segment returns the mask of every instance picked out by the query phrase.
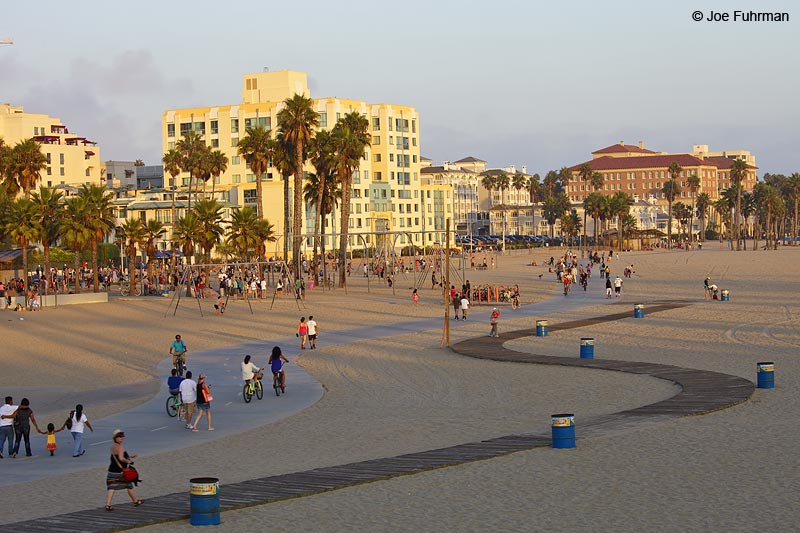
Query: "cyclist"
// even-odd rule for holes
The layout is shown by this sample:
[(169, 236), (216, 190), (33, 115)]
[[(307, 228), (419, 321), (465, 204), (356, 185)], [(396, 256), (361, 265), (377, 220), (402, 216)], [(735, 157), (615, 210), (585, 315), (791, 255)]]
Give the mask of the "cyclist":
[(289, 361), (283, 355), (279, 346), (273, 347), (271, 355), (268, 362), (270, 365), (273, 376), (273, 388), (278, 388), (278, 377), (280, 374), (281, 382), (281, 391), (285, 393), (285, 384), (286, 386), (285, 373), (282, 366), (284, 362), (288, 363)]
[(172, 343), (169, 351), (172, 356), (173, 362), (173, 367), (177, 370), (179, 375), (182, 375), (184, 370), (186, 369), (186, 359), (185, 355), (187, 351), (186, 344), (178, 333)]
[(174, 367), (171, 371), (171, 376), (167, 380), (167, 382), (170, 394), (175, 395), (179, 395), (179, 387), (184, 378), (177, 375), (177, 371)]
[(262, 372), (264, 368), (260, 368), (251, 362), (251, 355), (246, 355), (241, 365), (242, 371), (242, 379), (249, 385), (251, 379), (260, 379), (264, 376)]

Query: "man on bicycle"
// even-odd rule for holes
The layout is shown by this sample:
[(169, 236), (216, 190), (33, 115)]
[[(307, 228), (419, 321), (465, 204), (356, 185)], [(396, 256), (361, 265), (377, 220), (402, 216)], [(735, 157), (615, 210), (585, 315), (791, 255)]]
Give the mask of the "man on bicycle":
[(283, 362), (290, 362), (283, 355), (279, 346), (273, 347), (271, 355), (268, 362), (269, 362), (273, 376), (273, 388), (278, 388), (278, 379), (280, 375), (280, 387), (282, 392), (285, 392), (285, 387), (286, 383), (285, 378), (285, 373), (283, 369)]
[(175, 339), (172, 343), (169, 351), (172, 356), (173, 362), (173, 367), (177, 370), (178, 374), (182, 375), (183, 371), (186, 367), (186, 361), (185, 356), (187, 349), (185, 342), (182, 340), (181, 335), (176, 335)]
[(253, 378), (260, 380), (263, 376), (263, 372), (264, 368), (260, 368), (255, 365), (251, 362), (251, 355), (246, 355), (241, 365), (242, 373), (242, 378), (248, 386)]

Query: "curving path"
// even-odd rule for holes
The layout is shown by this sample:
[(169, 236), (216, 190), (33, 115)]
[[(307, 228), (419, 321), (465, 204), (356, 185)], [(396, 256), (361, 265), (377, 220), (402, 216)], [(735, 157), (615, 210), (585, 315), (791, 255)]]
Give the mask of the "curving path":
[[(682, 388), (681, 392), (666, 400), (634, 409), (579, 422), (578, 434), (580, 438), (602, 435), (671, 418), (708, 413), (745, 402), (754, 392), (754, 384), (746, 379), (719, 373), (658, 364), (548, 356), (515, 352), (504, 347), (504, 341), (531, 335), (531, 329), (503, 333), (502, 340), (480, 336), (454, 345), (453, 350), (466, 356), (510, 362), (561, 365), (644, 374), (674, 382)], [(363, 483), (479, 460), (550, 445), (549, 433), (513, 435), (410, 454), (251, 480), (222, 486), (220, 497), (221, 511), (230, 510), (295, 497), (309, 495)], [(0, 531), (29, 532), (59, 531), (70, 532), (111, 531), (188, 518), (188, 495), (182, 492), (149, 499), (146, 506), (135, 510), (129, 505), (119, 506), (113, 514), (100, 509), (89, 510), (0, 526)], [(631, 317), (631, 311), (626, 311), (550, 326), (552, 332)], [(649, 314), (676, 308), (688, 304), (679, 302), (664, 302), (646, 307)]]

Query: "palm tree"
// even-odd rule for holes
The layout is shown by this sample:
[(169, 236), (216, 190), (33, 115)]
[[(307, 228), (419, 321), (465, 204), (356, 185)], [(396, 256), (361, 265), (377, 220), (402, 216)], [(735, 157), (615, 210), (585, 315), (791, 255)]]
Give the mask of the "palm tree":
[(688, 222), (691, 216), (691, 207), (681, 202), (678, 202), (673, 205), (673, 213), (675, 218), (679, 224), (678, 234), (680, 239), (682, 234), (685, 238), (685, 232), (688, 225)]
[(23, 274), (25, 297), (25, 303), (27, 307), (28, 283), (28, 247), (30, 243), (35, 242), (41, 232), (40, 220), (38, 214), (38, 210), (34, 202), (26, 198), (20, 198), (11, 203), (11, 207), (10, 211), (7, 215), (3, 234), (4, 233), (15, 242), (22, 251), (23, 265)]
[(40, 172), (47, 167), (47, 158), (41, 151), (41, 145), (32, 139), (25, 139), (16, 144), (10, 153), (10, 157), (9, 170), (7, 178), (9, 192), (14, 193), (22, 190), (26, 198), (28, 197), (31, 189), (33, 189), (41, 178)]
[(609, 244), (609, 241), (607, 233), (608, 231), (608, 223), (613, 217), (611, 202), (611, 197), (601, 194), (600, 199), (600, 205), (599, 216), (601, 228), (602, 232), (606, 233), (606, 240), (605, 244)]
[(257, 223), (260, 219), (251, 207), (245, 207), (232, 210), (229, 224), (226, 235), (226, 241), (238, 254), (239, 260), (246, 261), (249, 251), (255, 252), (258, 247), (259, 241), (259, 236), (257, 232)]
[(792, 228), (792, 237), (791, 241), (792, 245), (796, 245), (797, 243), (798, 232), (800, 224), (798, 218), (800, 215), (800, 173), (794, 173), (786, 179), (786, 182), (788, 195), (793, 205)]
[[(579, 179), (585, 184), (585, 189), (588, 190), (588, 185), (591, 178), (594, 172), (592, 168), (588, 163), (584, 163), (579, 167), (578, 172)], [(584, 207), (583, 214), (584, 212), (583, 227), (583, 239), (581, 249), (586, 245), (586, 233), (587, 229), (586, 226), (587, 212)]]
[[(171, 198), (170, 227), (173, 233), (176, 221), (176, 215), (175, 196), (177, 189), (177, 183), (176, 178), (182, 172), (181, 167), (182, 155), (180, 151), (174, 148), (166, 152), (162, 158), (164, 169), (172, 178), (168, 188), (172, 191)], [(174, 241), (170, 239), (172, 252), (173, 266), (174, 266), (176, 257), (174, 245)]]
[(740, 219), (741, 215), (742, 187), (743, 182), (746, 177), (748, 167), (746, 161), (737, 158), (733, 163), (730, 170), (731, 187), (736, 187), (735, 208), (733, 221), (734, 231), (737, 240), (736, 247), (737, 251), (741, 250)]
[(528, 189), (531, 206), (531, 215), (534, 231), (534, 236), (537, 232), (537, 227), (535, 217), (535, 206), (542, 201), (542, 196), (543, 190), (539, 174), (536, 173), (530, 177), (528, 183)]
[(195, 243), (199, 242), (201, 231), (202, 230), (198, 216), (194, 211), (190, 211), (183, 217), (179, 218), (176, 222), (173, 234), (173, 240), (180, 248), (183, 254), (187, 259), (188, 264), (191, 264), (195, 254)]
[(636, 217), (629, 213), (624, 215), (621, 222), (622, 226), (622, 231), (624, 235), (630, 235), (636, 231), (638, 223)]
[(256, 180), (256, 213), (259, 218), (263, 218), (263, 201), (262, 180), (269, 167), (271, 154), (274, 150), (270, 131), (261, 125), (255, 127), (247, 128), (245, 136), (239, 140), (237, 151), (245, 160), (248, 166), (255, 176)]
[(288, 261), (289, 253), (289, 246), (288, 237), (290, 233), (291, 223), (290, 194), (289, 177), (294, 171), (294, 151), (290, 144), (286, 141), (282, 132), (279, 132), (275, 139), (270, 143), (273, 167), (276, 168), (281, 176), (283, 183), (284, 217), (283, 222), (284, 232), (283, 255), (284, 261)]
[(528, 179), (526, 175), (521, 172), (516, 172), (511, 178), (511, 185), (517, 192), (517, 196), (519, 196), (519, 191), (527, 187)]
[(593, 192), (586, 197), (583, 203), (585, 212), (589, 213), (593, 217), (594, 237), (594, 246), (599, 248), (598, 233), (599, 226), (598, 221), (602, 211), (604, 196), (598, 192)]
[(709, 207), (713, 204), (708, 193), (703, 192), (697, 196), (695, 204), (695, 212), (701, 220), (701, 240), (705, 242), (705, 234), (706, 230), (705, 223)]
[(314, 257), (317, 258), (317, 243), (321, 242), (322, 251), (320, 256), (325, 257), (324, 235), (323, 222), (326, 215), (331, 214), (323, 209), (325, 192), (329, 187), (329, 183), (333, 181), (332, 171), (334, 152), (333, 140), (331, 132), (326, 130), (322, 130), (317, 132), (311, 144), (311, 161), (316, 171), (315, 176), (316, 184), (315, 197), (313, 201), (308, 194), (305, 201), (315, 207), (314, 252)]
[(562, 192), (545, 199), (543, 206), (543, 215), (547, 221), (550, 227), (550, 237), (554, 238), (554, 226), (555, 222), (563, 217), (568, 210), (569, 206), (569, 199), (567, 198), (565, 193)]
[(136, 286), (136, 273), (138, 269), (136, 265), (136, 247), (144, 244), (147, 239), (147, 230), (141, 220), (137, 218), (126, 219), (122, 226), (117, 226), (115, 230), (115, 234), (118, 241), (124, 245), (124, 252), (128, 260), (129, 280), (129, 284), (132, 288)]
[(348, 225), (350, 214), (350, 201), (352, 189), (352, 174), (358, 168), (365, 149), (370, 146), (369, 121), (357, 111), (349, 112), (337, 122), (332, 131), (336, 155), (334, 166), (338, 181), (341, 185), (342, 191), (341, 230), (341, 239), (339, 245), (339, 287), (345, 287), (346, 283), (346, 254), (348, 239)]
[(686, 183), (688, 187), (692, 201), (692, 206), (691, 206), (689, 223), (690, 231), (690, 243), (694, 242), (693, 222), (695, 210), (695, 200), (697, 193), (700, 188), (701, 183), (701, 179), (697, 175), (693, 173), (687, 179)]
[(566, 210), (561, 217), (561, 229), (562, 233), (568, 236), (571, 240), (577, 238), (581, 228), (581, 223), (580, 219), (576, 213)]
[(207, 155), (207, 170), (211, 178), (213, 179), (212, 184), (212, 196), (214, 195), (215, 189), (216, 179), (227, 170), (229, 161), (226, 155), (219, 150), (214, 150)]
[(89, 225), (89, 220), (92, 214), (85, 197), (78, 195), (67, 199), (65, 203), (65, 209), (62, 221), (62, 241), (73, 251), (73, 255), (75, 276), (75, 293), (80, 294), (79, 264), (81, 252), (90, 246), (93, 235)]
[(45, 285), (45, 294), (46, 296), (49, 288), (50, 258), (50, 248), (52, 244), (57, 242), (60, 238), (62, 229), (61, 222), (63, 214), (63, 205), (62, 207), (63, 194), (52, 188), (41, 186), (39, 191), (32, 193), (31, 198), (37, 208), (40, 231), (38, 238), (42, 245), (43, 249), (45, 276), (48, 281)]
[(98, 251), (98, 244), (114, 229), (115, 223), (114, 209), (112, 203), (113, 195), (107, 191), (105, 187), (94, 184), (84, 185), (78, 192), (78, 196), (84, 198), (90, 215), (87, 221), (87, 228), (91, 233), (91, 241), (93, 280), (93, 292), (99, 292)]
[(313, 109), (313, 100), (301, 94), (296, 94), (284, 101), (285, 106), (277, 115), (279, 132), (283, 133), (284, 139), (294, 150), (294, 167), (293, 171), (294, 179), (293, 242), (292, 250), (296, 276), (300, 278), (300, 250), (302, 242), (303, 207), (302, 196), (303, 168), (314, 133), (314, 128), (319, 127), (319, 115)]
[(274, 226), (267, 219), (258, 219), (254, 226), (258, 238), (258, 242), (256, 250), (256, 255), (263, 257), (266, 256), (266, 242), (276, 242), (276, 237), (274, 231)]
[(572, 171), (567, 167), (562, 167), (558, 173), (558, 192), (562, 192), (566, 190), (568, 184), (572, 179)]
[(549, 198), (553, 196), (558, 192), (559, 184), (559, 175), (556, 171), (550, 170), (546, 175), (543, 181), (544, 197), (545, 199)]
[(721, 224), (724, 224), (727, 236), (731, 250), (733, 250), (733, 212), (737, 194), (735, 185), (725, 190), (721, 191), (719, 199), (714, 203), (714, 207), (721, 220)]
[(194, 178), (202, 174), (205, 154), (209, 150), (201, 135), (194, 131), (189, 131), (177, 142), (175, 147), (181, 155), (181, 169), (186, 172), (189, 172), (188, 208), (191, 208), (191, 203), (192, 187)]
[(145, 251), (147, 258), (148, 277), (153, 281), (154, 279), (154, 273), (153, 269), (154, 263), (158, 249), (157, 245), (157, 241), (161, 239), (166, 233), (163, 223), (155, 219), (149, 219), (144, 226), (146, 234), (145, 241)]
[(11, 160), (11, 148), (5, 143), (4, 139), (0, 135), (0, 184), (3, 188), (5, 192), (10, 184), (10, 180), (8, 178)]
[(680, 193), (680, 185), (676, 179), (673, 178), (663, 183), (662, 193), (667, 201), (668, 203), (668, 245), (667, 243), (668, 248), (672, 248), (672, 237), (673, 203)]
[(623, 218), (630, 213), (630, 207), (631, 197), (627, 194), (621, 191), (617, 192), (611, 197), (609, 202), (612, 216), (617, 218), (618, 248), (621, 252), (623, 248), (623, 242), (624, 238), (623, 231)]
[(214, 199), (204, 199), (197, 202), (194, 211), (197, 217), (200, 228), (198, 242), (205, 255), (205, 262), (210, 264), (210, 253), (214, 246), (221, 241), (224, 230), (222, 226), (223, 214), (223, 206)]
[[(324, 235), (325, 231), (324, 222), (325, 218), (333, 213), (334, 208), (338, 205), (341, 198), (341, 191), (336, 180), (330, 177), (323, 182), (323, 193), (321, 197), (319, 195), (319, 187), (321, 180), (317, 173), (310, 173), (304, 187), (304, 201), (310, 206), (314, 207), (317, 214), (317, 222), (322, 222), (322, 224), (315, 233), (317, 236), (314, 241), (314, 256), (317, 257), (317, 242), (321, 242), (321, 251), (320, 256), (325, 258), (325, 250)], [(317, 203), (321, 200), (321, 204)]]

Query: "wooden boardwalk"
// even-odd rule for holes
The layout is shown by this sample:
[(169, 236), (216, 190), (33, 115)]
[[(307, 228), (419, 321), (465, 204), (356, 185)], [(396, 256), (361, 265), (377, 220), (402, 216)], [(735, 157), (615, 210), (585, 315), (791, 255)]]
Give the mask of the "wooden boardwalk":
[[(671, 398), (639, 408), (582, 421), (577, 432), (580, 438), (602, 435), (671, 418), (709, 413), (747, 401), (754, 391), (753, 383), (742, 378), (719, 373), (658, 364), (595, 359), (584, 359), (519, 353), (505, 348), (503, 342), (534, 334), (531, 328), (505, 333), (500, 339), (483, 337), (465, 340), (452, 347), (455, 352), (471, 357), (512, 362), (569, 366), (626, 372), (651, 376), (677, 383), (683, 390)], [(223, 485), (220, 490), (220, 509), (224, 511), (269, 503), (290, 498), (315, 494), (336, 489), (504, 455), (533, 448), (550, 446), (551, 440), (548, 434), (520, 434), (415, 453), (257, 479)], [(111, 513), (99, 508), (9, 524), (0, 525), (0, 532), (77, 533), (116, 531), (189, 518), (189, 491), (148, 499), (142, 507), (134, 508), (130, 504), (118, 505)], [(553, 332), (632, 317), (632, 311), (555, 324), (548, 329)], [(646, 312), (650, 314), (680, 307), (687, 304), (666, 302), (647, 306)]]

